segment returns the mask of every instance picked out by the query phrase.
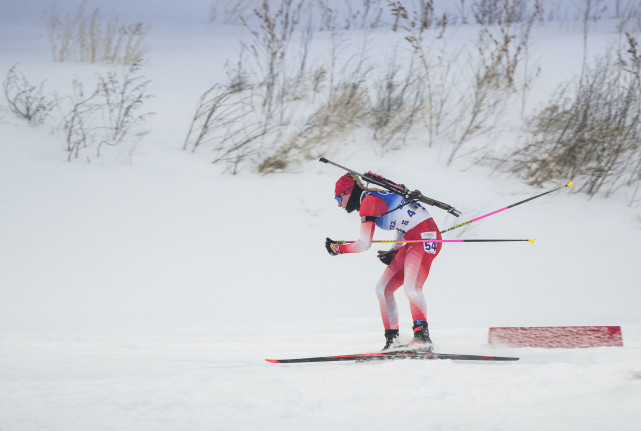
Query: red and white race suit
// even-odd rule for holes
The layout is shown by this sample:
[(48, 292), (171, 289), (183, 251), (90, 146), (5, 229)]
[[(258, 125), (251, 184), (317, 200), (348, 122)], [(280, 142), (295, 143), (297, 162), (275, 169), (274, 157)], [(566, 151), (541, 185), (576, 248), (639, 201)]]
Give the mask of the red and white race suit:
[[(385, 329), (399, 329), (398, 312), (394, 294), (402, 284), (409, 300), (412, 319), (426, 321), (426, 303), (422, 290), (430, 270), (432, 262), (441, 250), (441, 243), (427, 242), (425, 243), (408, 243), (397, 248), (396, 255), (381, 277), (376, 287), (376, 291), (379, 302), (381, 315)], [(427, 210), (418, 203), (405, 200), (402, 196), (389, 192), (367, 192), (362, 199), (360, 207), (361, 224), (360, 239), (353, 243), (341, 246), (340, 251), (344, 253), (362, 252), (370, 248), (376, 225), (385, 230), (395, 230), (399, 241), (410, 240), (441, 239), (441, 233)]]

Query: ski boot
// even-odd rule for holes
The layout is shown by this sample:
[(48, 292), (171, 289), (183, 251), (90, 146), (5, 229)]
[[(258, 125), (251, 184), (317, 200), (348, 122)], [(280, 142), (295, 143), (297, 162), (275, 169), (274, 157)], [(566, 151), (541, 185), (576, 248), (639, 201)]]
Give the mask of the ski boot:
[(413, 340), (408, 344), (412, 346), (419, 347), (419, 350), (431, 352), (432, 350), (432, 342), (429, 335), (428, 327), (428, 323), (422, 320), (418, 320), (414, 322), (413, 328), (414, 336)]
[(386, 343), (382, 350), (387, 350), (394, 347), (397, 343), (399, 334), (399, 330), (397, 329), (386, 329), (385, 332)]

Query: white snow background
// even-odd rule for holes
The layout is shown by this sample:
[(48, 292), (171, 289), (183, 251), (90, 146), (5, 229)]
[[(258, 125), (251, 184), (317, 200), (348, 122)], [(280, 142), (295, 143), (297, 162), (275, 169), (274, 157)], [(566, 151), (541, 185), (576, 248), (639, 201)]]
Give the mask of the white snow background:
[[(536, 238), (536, 243), (444, 244), (425, 286), (432, 339), (440, 352), (520, 356), (520, 362), (499, 364), (416, 361), (282, 365), (266, 363), (264, 359), (367, 352), (381, 349), (384, 340), (374, 288), (383, 268), (373, 250), (357, 255), (330, 257), (324, 247), (324, 238), (356, 239), (359, 218), (339, 210), (331, 196), (341, 170), (312, 160), (287, 173), (259, 176), (245, 170), (234, 176), (222, 173), (207, 151), (193, 154), (181, 150), (198, 97), (217, 80), (222, 80), (224, 61), (236, 58), (242, 27), (208, 23), (208, 1), (87, 3), (87, 7), (115, 8), (124, 22), (140, 20), (153, 26), (147, 38), (150, 53), (142, 72), (151, 80), (149, 110), (156, 112), (131, 164), (67, 162), (60, 131), (49, 125), (30, 128), (0, 102), (0, 431), (173, 430), (638, 430), (641, 426), (641, 294), (639, 279), (641, 240), (639, 207), (629, 206), (625, 195), (590, 199), (565, 189), (444, 235), (448, 238)], [(418, 142), (382, 155), (368, 139), (337, 148), (328, 158), (361, 172), (372, 170), (455, 206), (464, 213), (459, 220), (435, 208), (430, 210), (441, 230), (545, 191), (463, 161), (446, 166), (445, 155)], [(68, 93), (73, 77), (90, 77), (118, 66), (52, 62), (41, 14), (50, 2), (2, 0), (0, 7), (0, 75), (16, 64), (29, 79)], [(625, 347), (564, 350), (493, 348), (486, 343), (489, 326), (550, 326), (554, 325), (622, 325)], [(550, 23), (536, 27), (532, 48), (542, 70), (528, 101), (534, 107), (546, 100), (556, 86), (579, 70), (582, 50), (581, 26)], [(398, 293), (402, 338), (410, 338), (411, 317), (401, 288)], [(613, 34), (606, 21), (590, 35), (597, 52)], [(378, 29), (375, 41), (383, 46), (393, 33)], [(455, 33), (450, 43), (470, 43)]]

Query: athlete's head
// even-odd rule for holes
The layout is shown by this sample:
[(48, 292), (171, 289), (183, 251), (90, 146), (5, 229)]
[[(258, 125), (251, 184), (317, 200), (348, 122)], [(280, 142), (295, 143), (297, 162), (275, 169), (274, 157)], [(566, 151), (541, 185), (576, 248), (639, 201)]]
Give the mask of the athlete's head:
[(349, 213), (360, 207), (360, 201), (362, 190), (351, 174), (345, 174), (336, 182), (335, 189), (335, 198), (341, 208), (344, 208)]
[(344, 198), (347, 199), (351, 193), (354, 187), (355, 183), (354, 179), (348, 174), (346, 174), (339, 178), (340, 179), (336, 182), (335, 189), (335, 198), (340, 206)]

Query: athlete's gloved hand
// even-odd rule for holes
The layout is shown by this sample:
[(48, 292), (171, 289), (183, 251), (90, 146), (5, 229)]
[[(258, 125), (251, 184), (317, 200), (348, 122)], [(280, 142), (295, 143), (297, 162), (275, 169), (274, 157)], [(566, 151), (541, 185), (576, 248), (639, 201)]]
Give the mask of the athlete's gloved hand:
[(343, 253), (340, 250), (340, 245), (345, 243), (342, 241), (334, 241), (329, 238), (326, 238), (325, 246), (327, 250), (330, 255), (335, 256)]
[(398, 250), (396, 249), (386, 250), (388, 251), (380, 250), (378, 252), (378, 257), (380, 261), (386, 265), (389, 265), (395, 257)]

